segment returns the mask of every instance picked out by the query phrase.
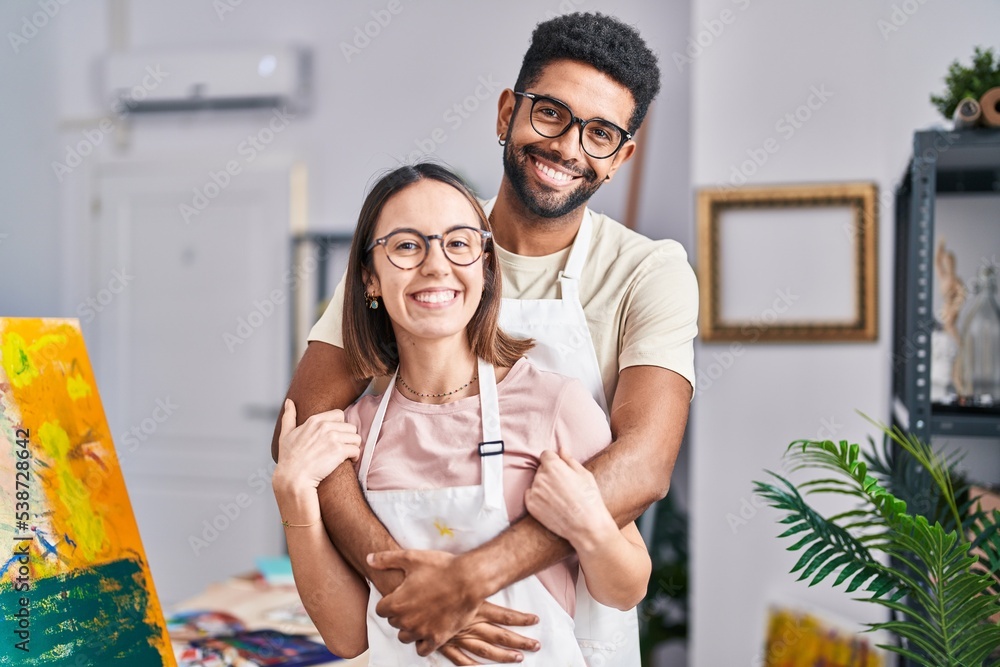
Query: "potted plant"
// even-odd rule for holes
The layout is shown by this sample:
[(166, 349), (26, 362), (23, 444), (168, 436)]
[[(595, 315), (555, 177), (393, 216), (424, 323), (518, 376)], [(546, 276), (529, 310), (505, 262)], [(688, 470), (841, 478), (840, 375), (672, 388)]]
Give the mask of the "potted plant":
[[(772, 472), (777, 484), (754, 482), (758, 494), (785, 516), (779, 521), (788, 527), (779, 537), (797, 540), (787, 549), (803, 553), (791, 571), (813, 586), (835, 575), (833, 585), (861, 595), (860, 599), (891, 609), (892, 617), (888, 622), (869, 624), (871, 630), (886, 630), (902, 640), (899, 645), (879, 646), (926, 667), (964, 667), (983, 664), (1000, 644), (1000, 625), (990, 619), (1000, 611), (1000, 512), (984, 513), (965, 485), (953, 483), (954, 459), (940, 456), (927, 445), (895, 428), (880, 426), (886, 435), (882, 454), (864, 454), (857, 443), (804, 440), (793, 442), (786, 451), (792, 470), (810, 470), (824, 474), (797, 485)], [(857, 501), (856, 507), (827, 518), (818, 513), (806, 502), (805, 495), (841, 493)], [(891, 442), (898, 446), (898, 453), (892, 452)]]
[(1000, 87), (1000, 58), (996, 57), (992, 48), (986, 49), (977, 46), (974, 50), (971, 67), (965, 67), (957, 60), (950, 65), (945, 79), (946, 89), (941, 95), (931, 95), (931, 101), (946, 119), (956, 119), (956, 127), (972, 127), (978, 119), (980, 112), (980, 102), (988, 90)]

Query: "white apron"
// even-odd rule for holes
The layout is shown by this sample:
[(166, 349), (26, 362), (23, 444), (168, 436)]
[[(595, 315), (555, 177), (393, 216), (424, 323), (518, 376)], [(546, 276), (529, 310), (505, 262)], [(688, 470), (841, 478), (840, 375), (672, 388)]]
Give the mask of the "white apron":
[[(584, 311), (579, 298), (579, 284), (588, 254), (593, 233), (593, 223), (590, 210), (586, 209), (564, 270), (559, 273), (560, 299), (503, 299), (499, 324), (505, 332), (517, 336), (534, 338), (536, 344), (526, 355), (539, 368), (581, 380), (608, 416), (609, 414), (600, 368)], [(575, 619), (577, 635), (589, 667), (640, 667), (638, 617), (635, 609), (626, 612), (600, 604), (589, 595), (582, 571), (578, 581)], [(495, 199), (483, 204), (488, 216), (492, 210)]]
[[(359, 479), (369, 505), (397, 542), (405, 549), (434, 550), (462, 553), (488, 542), (510, 525), (503, 493), (503, 448), (495, 374), (493, 366), (479, 359), (480, 402), (483, 426), (482, 442), (478, 443), (482, 472), (481, 485), (417, 490), (374, 491), (368, 490), (367, 477), (390, 395), (395, 389), (395, 375), (384, 393), (367, 438), (359, 473)], [(574, 621), (535, 576), (530, 576), (486, 599), (503, 607), (536, 614), (540, 620), (537, 625), (511, 628), (516, 633), (539, 640), (541, 647), (538, 652), (524, 651), (521, 665), (587, 667), (573, 631)], [(452, 665), (449, 660), (437, 653), (424, 658), (418, 655), (414, 644), (404, 644), (398, 640), (398, 631), (376, 614), (375, 607), (382, 596), (371, 584), (367, 618), (371, 667), (409, 667), (413, 665)], [(469, 443), (455, 443), (459, 446), (477, 447), (478, 438), (470, 433)]]

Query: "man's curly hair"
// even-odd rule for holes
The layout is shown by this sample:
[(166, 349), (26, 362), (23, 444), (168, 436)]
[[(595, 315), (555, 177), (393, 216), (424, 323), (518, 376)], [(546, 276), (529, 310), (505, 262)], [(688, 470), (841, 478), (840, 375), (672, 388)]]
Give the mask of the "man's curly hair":
[(554, 61), (565, 59), (582, 62), (590, 65), (625, 87), (631, 92), (635, 105), (628, 129), (632, 134), (640, 127), (650, 104), (660, 90), (660, 72), (656, 55), (650, 50), (636, 29), (611, 16), (595, 13), (571, 13), (538, 24), (532, 34), (531, 43), (524, 57), (514, 90), (523, 91), (539, 79), (544, 68)]

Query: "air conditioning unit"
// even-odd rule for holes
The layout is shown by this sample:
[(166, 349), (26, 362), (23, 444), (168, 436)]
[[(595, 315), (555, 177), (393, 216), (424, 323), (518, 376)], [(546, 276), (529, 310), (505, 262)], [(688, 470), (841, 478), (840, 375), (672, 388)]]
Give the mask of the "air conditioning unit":
[(175, 112), (213, 109), (241, 109), (287, 107), (291, 110), (302, 111), (307, 108), (311, 97), (311, 54), (308, 49), (293, 46), (232, 48), (221, 50), (172, 50), (119, 53), (110, 54), (104, 61), (103, 76), (104, 98), (107, 104), (120, 115), (124, 113)]

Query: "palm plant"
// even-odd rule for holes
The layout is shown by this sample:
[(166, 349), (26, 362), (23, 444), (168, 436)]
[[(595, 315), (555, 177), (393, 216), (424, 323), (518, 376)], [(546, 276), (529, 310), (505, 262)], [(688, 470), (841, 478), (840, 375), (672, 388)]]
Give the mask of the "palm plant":
[[(869, 625), (872, 630), (886, 630), (903, 639), (900, 646), (879, 645), (916, 663), (930, 667), (965, 667), (983, 664), (1000, 644), (1000, 627), (989, 619), (1000, 611), (1000, 535), (997, 531), (1000, 512), (984, 513), (965, 485), (953, 483), (954, 459), (936, 454), (929, 446), (895, 428), (882, 427), (887, 443), (898, 444), (899, 454), (863, 455), (860, 445), (842, 442), (801, 440), (792, 443), (786, 452), (792, 471), (807, 469), (822, 471), (821, 477), (797, 485), (768, 470), (778, 484), (755, 482), (756, 492), (786, 516), (779, 521), (789, 527), (778, 537), (798, 537), (789, 550), (803, 552), (791, 571), (814, 586), (837, 572), (833, 587), (844, 585), (847, 593), (862, 591), (864, 599), (892, 610), (891, 620)], [(857, 501), (857, 506), (827, 519), (811, 508), (802, 494), (844, 494)], [(908, 510), (908, 503), (921, 511)]]

